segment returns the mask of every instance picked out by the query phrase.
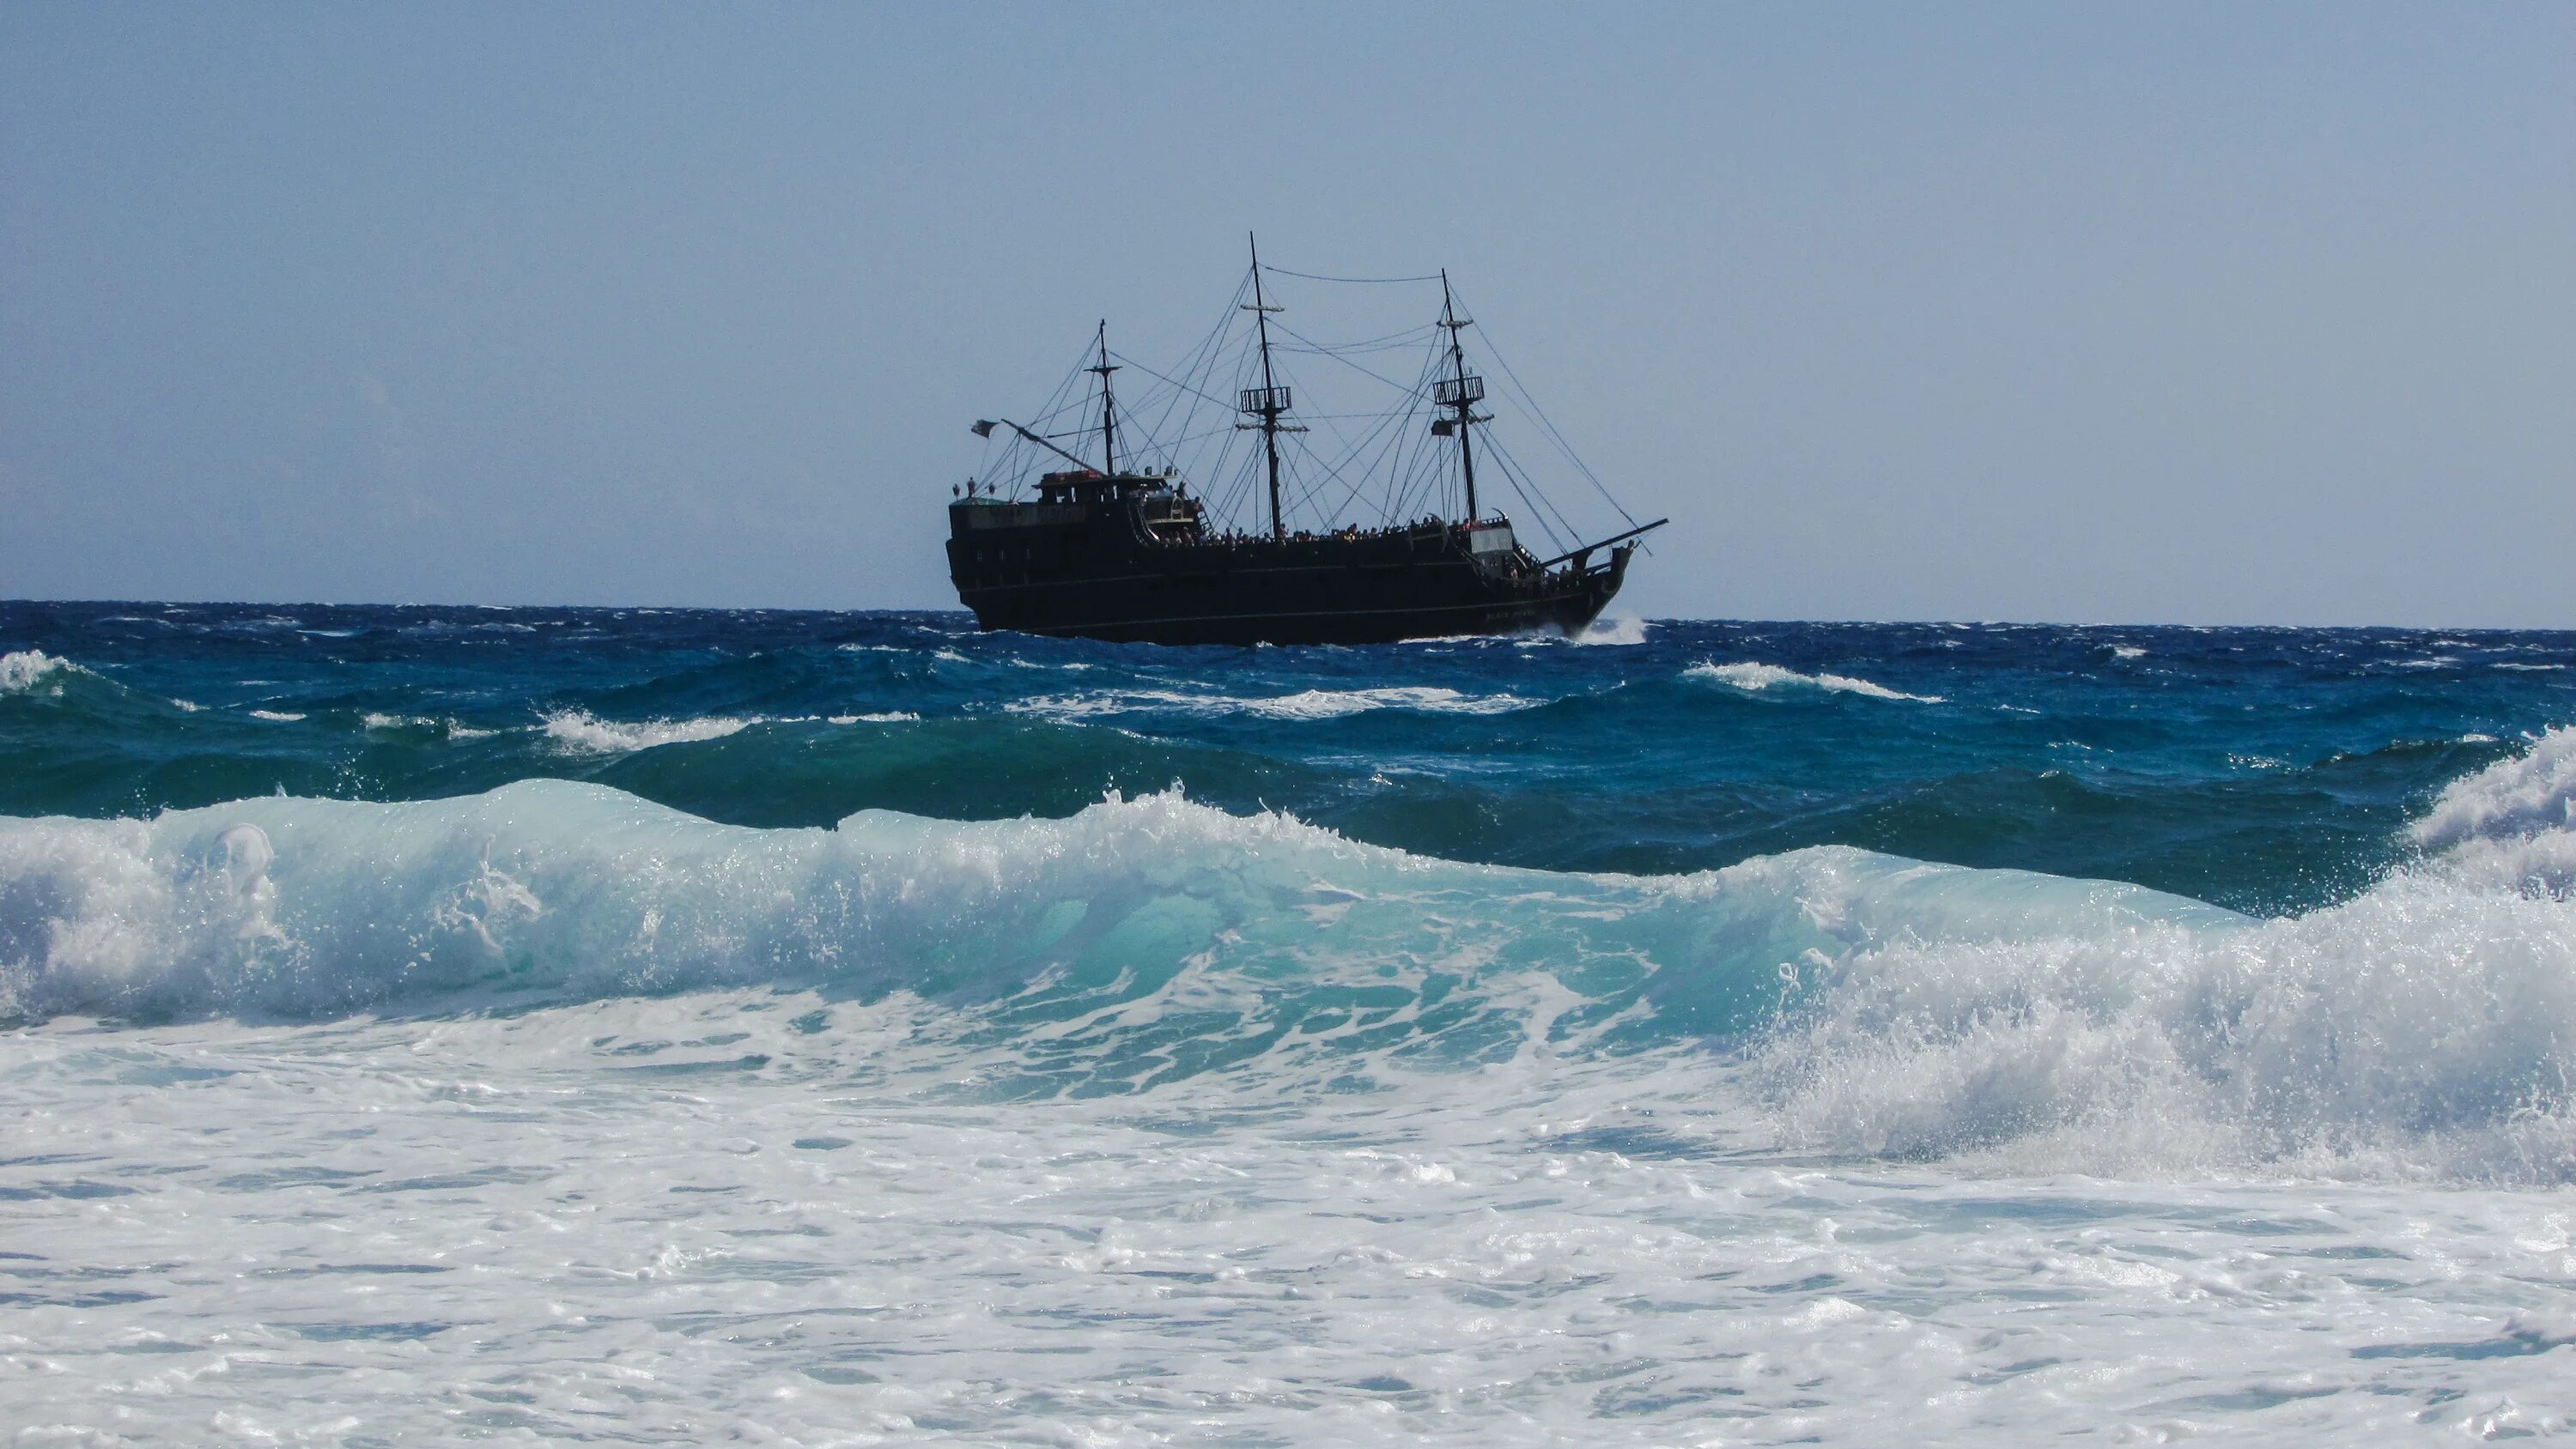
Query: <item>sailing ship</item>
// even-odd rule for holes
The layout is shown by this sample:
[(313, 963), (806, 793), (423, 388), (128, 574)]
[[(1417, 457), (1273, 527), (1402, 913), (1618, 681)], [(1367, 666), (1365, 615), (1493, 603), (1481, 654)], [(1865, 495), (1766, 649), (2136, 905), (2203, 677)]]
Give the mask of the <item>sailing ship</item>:
[[(1112, 377), (1133, 359), (1113, 363), (1104, 320), (1074, 375), (1098, 379), (1032, 421), (977, 420), (972, 432), (1004, 448), (951, 502), (948, 550), (952, 581), (981, 629), (1171, 645), (1364, 644), (1434, 636), (1583, 631), (1617, 594), (1642, 537), (1668, 520), (1629, 524), (1626, 530), (1540, 556), (1509, 515), (1480, 505), (1480, 441), (1489, 479), (1498, 468), (1544, 527), (1565, 543), (1565, 519), (1490, 437), (1486, 377), (1471, 370), (1461, 334), (1469, 327), (1443, 270), (1439, 320), (1409, 335), (1429, 340), (1429, 357), (1410, 387), (1353, 361), (1352, 368), (1397, 390), (1393, 405), (1376, 413), (1330, 415), (1365, 424), (1344, 459), (1321, 458), (1309, 447), (1279, 352), (1350, 359), (1352, 349), (1388, 350), (1388, 337), (1340, 350), (1287, 331), (1264, 275), (1309, 276), (1262, 266), (1255, 242), (1249, 276), (1215, 333), (1169, 374), (1145, 369), (1163, 385), (1156, 425), (1200, 446), (1215, 478), (1236, 463), (1235, 510), (1199, 491), (1136, 410), (1122, 415)], [(1342, 521), (1310, 479), (1297, 504), (1316, 526), (1291, 529), (1285, 494), (1298, 486), (1291, 455), (1351, 504), (1360, 498), (1372, 451), (1381, 464), (1374, 521)], [(1230, 359), (1236, 373), (1231, 428), (1194, 428), (1204, 403), (1226, 408), (1210, 388)], [(1225, 526), (1227, 512), (1253, 512), (1251, 528)], [(1527, 407), (1561, 448), (1563, 439), (1530, 402)], [(1435, 278), (1308, 280), (1428, 283)], [(1097, 463), (1074, 450), (1097, 437)], [(1079, 420), (1071, 431), (1045, 432), (1048, 424)]]

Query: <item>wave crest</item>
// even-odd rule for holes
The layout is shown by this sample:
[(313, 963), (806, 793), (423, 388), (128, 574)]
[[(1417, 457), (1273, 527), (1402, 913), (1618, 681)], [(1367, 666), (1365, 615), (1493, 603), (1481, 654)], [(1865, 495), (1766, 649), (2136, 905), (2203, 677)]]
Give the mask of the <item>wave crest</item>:
[(1812, 689), (1879, 699), (1931, 703), (1944, 703), (1942, 696), (1913, 694), (1895, 690), (1865, 679), (1822, 672), (1807, 674), (1760, 662), (1719, 663), (1707, 661), (1686, 668), (1684, 678), (1708, 680), (1748, 692), (1761, 692), (1777, 687)]
[(38, 650), (26, 650), (0, 654), (0, 695), (29, 694), (60, 695), (64, 678), (71, 673), (87, 673), (76, 665)]
[(1328, 720), (1378, 710), (1465, 714), (1496, 714), (1534, 707), (1544, 702), (1507, 694), (1471, 695), (1443, 686), (1388, 686), (1345, 690), (1312, 688), (1281, 696), (1243, 697), (1148, 689), (1037, 697), (1005, 703), (1006, 710), (1068, 720), (1136, 713), (1176, 713), (1209, 716), (1240, 714), (1278, 720)]
[(1975, 943), (1950, 932), (1909, 932), (1832, 960), (1816, 960), (1802, 1009), (1756, 1052), (1757, 1073), (1788, 1132), (1816, 1146), (1896, 1157), (1986, 1155), (2013, 1169), (2128, 1173), (2264, 1163), (2560, 1183), (2576, 1176), (2576, 841), (2576, 729), (2557, 729), (2524, 753), (2454, 782), (2412, 830), (2431, 856), (2351, 901), (2298, 917), (2217, 927), (2176, 921), (2111, 932), (2048, 930)]
[[(626, 753), (677, 743), (699, 742), (731, 736), (760, 720), (722, 716), (684, 719), (659, 719), (631, 722), (601, 720), (578, 708), (546, 715), (542, 732), (566, 752), (594, 754)], [(376, 716), (370, 716), (369, 727), (375, 727)]]
[(721, 826), (597, 785), (529, 779), (480, 796), (397, 804), (270, 798), (136, 820), (0, 820), (0, 1015), (325, 1015), (379, 1009), (447, 1011), (719, 988), (797, 988), (865, 998), (906, 993), (939, 1061), (1001, 1093), (1133, 1091), (1216, 1069), (1344, 1074), (1403, 1066), (1658, 1054), (1720, 1095), (1748, 1090), (1781, 1134), (1819, 1150), (2121, 1175), (2291, 1170), (2576, 1181), (2576, 901), (2527, 886), (2535, 853), (2566, 852), (2568, 732), (2554, 732), (2528, 753), (2457, 782), (2418, 827), (2433, 855), (2344, 905), (2268, 922), (2130, 885), (1922, 863), (1841, 847), (1802, 850), (1683, 877), (1573, 875), (1463, 864), (1360, 844), (1277, 813), (1233, 816), (1172, 793), (1103, 800), (1065, 819), (956, 822), (867, 810), (824, 830)]
[(1645, 644), (1650, 625), (1641, 617), (1630, 614), (1596, 619), (1580, 633), (1571, 637), (1568, 642), (1581, 646), (1632, 646)]
[(2526, 751), (2450, 783), (2411, 831), (2418, 845), (2439, 853), (2431, 868), (2448, 878), (2470, 884), (2564, 898), (2576, 893), (2576, 726), (2549, 730)]
[(2050, 933), (2020, 940), (1897, 939), (1824, 965), (1801, 1020), (1765, 1041), (1756, 1058), (1760, 1078), (1790, 1135), (1815, 1147), (1908, 1158), (1984, 1154), (2010, 1170), (2144, 1173), (2240, 1169), (2259, 1164), (2564, 1181), (2576, 1171), (2576, 923), (2562, 904), (2402, 878), (2355, 901), (2305, 916), (2215, 930), (2167, 923), (2105, 934)]

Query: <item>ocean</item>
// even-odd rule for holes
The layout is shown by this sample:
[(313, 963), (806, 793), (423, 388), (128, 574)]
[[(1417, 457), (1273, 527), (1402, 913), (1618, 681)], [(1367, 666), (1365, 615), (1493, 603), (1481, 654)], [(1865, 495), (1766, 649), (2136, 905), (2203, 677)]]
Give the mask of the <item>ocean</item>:
[(1648, 1444), (2435, 1441), (2576, 1433), (2576, 633), (1615, 621), (1580, 639), (1454, 639), (1372, 648), (1178, 650), (971, 633), (959, 614), (8, 603), (0, 613), (0, 1423), (12, 1444)]

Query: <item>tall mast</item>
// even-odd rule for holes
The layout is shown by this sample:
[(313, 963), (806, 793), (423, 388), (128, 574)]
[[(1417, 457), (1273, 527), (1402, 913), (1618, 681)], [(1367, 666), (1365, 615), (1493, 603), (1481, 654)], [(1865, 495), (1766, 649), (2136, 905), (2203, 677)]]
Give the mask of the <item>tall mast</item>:
[(1277, 417), (1289, 404), (1288, 391), (1275, 385), (1267, 333), (1267, 315), (1276, 309), (1265, 303), (1256, 238), (1250, 238), (1255, 301), (1250, 310), (1255, 311), (1262, 368), (1262, 386), (1257, 394), (1247, 389), (1240, 400), (1242, 411), (1257, 413), (1264, 440), (1271, 521), (1274, 540), (1284, 539), (1281, 503), (1280, 469), (1277, 436), (1281, 429)]
[(1459, 332), (1473, 320), (1457, 318), (1445, 268), (1441, 270), (1445, 308), (1440, 324), (1451, 331), (1453, 378), (1435, 386), (1435, 402), (1456, 409), (1455, 429), (1459, 445), (1465, 500), (1465, 521), (1472, 524), (1478, 518), (1470, 424), (1487, 419), (1472, 412), (1472, 404), (1486, 395), (1482, 378), (1465, 372)]
[(1099, 362), (1088, 370), (1100, 375), (1103, 393), (1101, 430), (1103, 437), (1104, 459), (1102, 471), (1106, 477), (1116, 475), (1114, 447), (1114, 416), (1110, 374), (1118, 368), (1108, 363), (1105, 342), (1105, 318), (1100, 323), (1098, 336)]

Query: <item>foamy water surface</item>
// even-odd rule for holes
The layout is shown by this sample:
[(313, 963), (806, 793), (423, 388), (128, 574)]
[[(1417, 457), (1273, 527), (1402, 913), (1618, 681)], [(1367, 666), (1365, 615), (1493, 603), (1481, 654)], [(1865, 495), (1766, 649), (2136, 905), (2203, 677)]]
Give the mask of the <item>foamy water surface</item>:
[(1150, 651), (959, 635), (940, 618), (164, 609), (0, 611), (0, 1107), (0, 1422), (21, 1442), (1843, 1443), (2206, 1438), (2291, 1443), (2561, 1436), (2576, 1415), (2576, 688), (2540, 665), (2576, 660), (2573, 637), (1658, 625), (1616, 645), (1457, 640), (1378, 651)]

